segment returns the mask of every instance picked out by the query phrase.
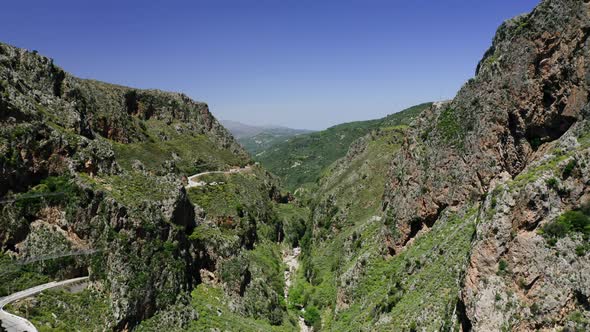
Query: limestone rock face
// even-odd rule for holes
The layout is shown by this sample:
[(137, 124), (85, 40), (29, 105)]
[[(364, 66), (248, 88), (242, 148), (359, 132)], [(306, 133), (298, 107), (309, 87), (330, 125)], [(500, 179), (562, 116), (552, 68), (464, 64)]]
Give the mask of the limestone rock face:
[[(304, 294), (330, 318), (322, 321), (328, 328), (426, 330), (525, 331), (590, 330), (590, 243), (580, 231), (551, 239), (545, 230), (568, 211), (581, 210), (590, 204), (590, 1), (575, 0), (544, 0), (530, 13), (507, 21), (499, 28), (491, 46), (478, 65), (475, 78), (466, 83), (453, 100), (433, 104), (408, 126), (381, 126), (352, 144), (347, 155), (332, 165), (317, 184), (309, 224), (304, 226), (301, 242), (305, 283), (314, 290)], [(283, 197), (267, 173), (260, 182), (243, 185), (264, 194), (245, 208), (238, 203), (234, 216), (220, 215), (213, 218), (192, 203), (180, 180), (179, 164), (195, 169), (213, 161), (155, 143), (187, 137), (220, 155), (232, 155), (240, 164), (249, 161), (244, 151), (210, 113), (207, 106), (181, 94), (135, 89), (72, 77), (38, 54), (0, 44), (0, 198), (16, 200), (0, 207), (0, 249), (25, 260), (54, 252), (101, 249), (94, 261), (76, 260), (54, 276), (65, 277), (91, 272), (92, 282), (109, 296), (113, 330), (129, 330), (151, 317), (151, 326), (182, 325), (199, 317), (189, 304), (188, 293), (199, 284), (220, 286), (231, 298), (228, 308), (245, 316), (262, 317), (279, 326), (284, 318), (283, 285), (271, 276), (283, 276), (280, 264), (267, 264), (266, 258), (277, 256), (259, 238), (273, 241), (286, 235), (273, 214), (270, 201), (287, 202), (293, 197)], [(162, 153), (147, 154), (154, 147), (170, 154), (155, 171), (152, 159)], [(36, 203), (34, 194), (63, 195), (59, 202), (48, 198)], [(246, 251), (258, 249), (258, 256)]]
[[(584, 135), (586, 123), (577, 123), (561, 139), (546, 146), (536, 153), (544, 155), (526, 167), (518, 177), (512, 179), (506, 174), (493, 183), (494, 189), (490, 191), (480, 212), (477, 231), (478, 235), (473, 247), (462, 295), (473, 327), (482, 330), (495, 330), (510, 328), (523, 331), (550, 330), (561, 327), (580, 328), (570, 316), (578, 311), (588, 319), (587, 302), (589, 291), (590, 254), (577, 252), (576, 247), (584, 246), (587, 241), (579, 233), (560, 239), (552, 246), (539, 232), (564, 212), (579, 208), (588, 202), (589, 181), (587, 165), (590, 151), (587, 142), (577, 143), (576, 135)], [(573, 174), (563, 180), (562, 170), (573, 160), (580, 163)]]
[(2, 123), (0, 151), (2, 167), (0, 173), (0, 195), (6, 194), (7, 190), (20, 191), (50, 174), (58, 174), (68, 167), (76, 171), (99, 172), (116, 172), (112, 147), (100, 138), (122, 143), (143, 142), (149, 140), (145, 126), (145, 121), (161, 121), (165, 123), (183, 122), (177, 129), (178, 134), (188, 133), (204, 135), (220, 147), (247, 160), (247, 154), (226, 129), (213, 117), (205, 103), (193, 101), (185, 95), (154, 90), (140, 90), (96, 81), (79, 79), (70, 75), (54, 64), (52, 59), (21, 49), (0, 43), (0, 119)]
[[(386, 225), (390, 226), (386, 244), (392, 252), (399, 253), (421, 231), (443, 221), (440, 217), (444, 210), (460, 210), (473, 203), (482, 202), (478, 215), (477, 232), (462, 293), (465, 309), (464, 322), (476, 330), (489, 331), (505, 329), (526, 330), (550, 330), (560, 327), (575, 327), (568, 317), (577, 312), (588, 318), (588, 255), (576, 255), (574, 248), (585, 243), (583, 238), (574, 236), (562, 239), (553, 247), (539, 233), (542, 226), (554, 220), (563, 212), (578, 208), (587, 201), (588, 182), (585, 167), (577, 167), (576, 174), (562, 180), (562, 169), (574, 158), (578, 165), (586, 165), (589, 99), (590, 83), (590, 4), (586, 1), (562, 0), (545, 0), (531, 13), (506, 21), (498, 30), (492, 45), (478, 66), (475, 78), (467, 82), (452, 101), (436, 103), (414, 123), (400, 152), (395, 156), (390, 168), (383, 203)], [(551, 178), (558, 178), (559, 186), (557, 190), (546, 183)]]
[(588, 62), (589, 5), (584, 1), (544, 1), (531, 13), (505, 22), (499, 29), (491, 47), (478, 66), (477, 75), (462, 88), (453, 101), (435, 104), (414, 126), (412, 135), (408, 135), (404, 148), (397, 156), (392, 165), (384, 199), (384, 207), (400, 230), (394, 246), (399, 249), (418, 228), (435, 222), (440, 212), (447, 206), (455, 206), (478, 199), (487, 191), (490, 181), (504, 171), (514, 177), (521, 172), (540, 145), (558, 139), (577, 121), (584, 117), (583, 110), (588, 102), (589, 67)]
[[(195, 102), (185, 95), (154, 90), (141, 90), (73, 77), (54, 64), (52, 60), (38, 54), (0, 43), (0, 198), (12, 203), (0, 205), (0, 250), (20, 259), (32, 259), (71, 252), (83, 251), (94, 252), (90, 259), (83, 255), (71, 259), (67, 265), (46, 273), (57, 279), (90, 274), (92, 282), (110, 298), (111, 328), (115, 330), (128, 330), (157, 313), (180, 326), (197, 315), (189, 310), (172, 318), (161, 312), (169, 307), (188, 305), (190, 291), (201, 281), (199, 270), (216, 268), (210, 259), (224, 249), (211, 248), (190, 237), (196, 226), (205, 222), (203, 212), (191, 203), (181, 182), (182, 176), (175, 166), (177, 162), (201, 164), (212, 161), (199, 159), (188, 150), (205, 150), (213, 160), (230, 160), (245, 164), (250, 159), (243, 149), (213, 116), (205, 103)], [(202, 146), (163, 146), (169, 150), (150, 152), (156, 144), (156, 133), (159, 141), (190, 139)], [(165, 158), (167, 153), (171, 156), (159, 166), (146, 167), (134, 158), (150, 163), (153, 156)], [(239, 243), (225, 255), (236, 255), (241, 249)], [(139, 166), (124, 168), (121, 161), (125, 158), (131, 159), (129, 164)], [(134, 155), (138, 151), (147, 155)], [(196, 160), (186, 160), (187, 155)]]

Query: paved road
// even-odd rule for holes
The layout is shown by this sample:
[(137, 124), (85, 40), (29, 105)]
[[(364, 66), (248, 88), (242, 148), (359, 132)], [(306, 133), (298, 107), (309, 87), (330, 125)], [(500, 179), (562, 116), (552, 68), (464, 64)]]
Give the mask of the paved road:
[(198, 178), (205, 175), (212, 174), (232, 174), (251, 170), (251, 166), (246, 166), (242, 168), (237, 168), (231, 169), (228, 171), (211, 171), (199, 173), (188, 177), (188, 183), (186, 187), (187, 189), (193, 187), (198, 187), (206, 185), (206, 183), (197, 181)]
[(77, 278), (56, 282), (52, 282), (30, 288), (10, 295), (2, 298), (0, 298), (0, 319), (2, 327), (9, 332), (37, 332), (37, 329), (27, 320), (21, 317), (8, 313), (3, 310), (4, 306), (12, 302), (26, 298), (37, 294), (48, 289), (68, 285), (87, 280), (88, 277)]

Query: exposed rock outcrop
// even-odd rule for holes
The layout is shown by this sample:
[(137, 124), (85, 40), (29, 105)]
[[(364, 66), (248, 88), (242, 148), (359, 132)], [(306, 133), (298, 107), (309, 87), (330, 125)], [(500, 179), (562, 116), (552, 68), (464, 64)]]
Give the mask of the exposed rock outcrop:
[[(189, 303), (189, 295), (194, 286), (202, 282), (201, 269), (215, 271), (217, 263), (214, 259), (236, 255), (257, 236), (245, 242), (240, 237), (228, 252), (211, 246), (200, 238), (191, 238), (196, 227), (207, 222), (205, 213), (190, 202), (181, 180), (182, 174), (175, 165), (182, 162), (185, 169), (207, 163), (229, 168), (228, 163), (245, 164), (250, 159), (243, 149), (210, 113), (206, 104), (193, 101), (184, 95), (153, 90), (140, 90), (94, 81), (75, 78), (53, 64), (50, 58), (0, 43), (0, 196), (4, 202), (0, 207), (0, 249), (19, 259), (33, 259), (85, 250), (93, 254), (89, 257), (73, 257), (61, 266), (47, 267), (43, 272), (55, 278), (90, 274), (92, 280), (110, 300), (110, 328), (117, 330), (131, 329), (156, 313), (181, 327), (196, 316), (188, 308), (184, 314), (173, 315), (165, 308), (182, 307)], [(172, 135), (179, 143), (189, 139), (197, 146), (157, 146), (154, 142), (166, 142)], [(144, 166), (142, 162), (152, 162), (154, 156), (163, 160), (162, 165)], [(132, 164), (129, 168), (122, 167), (123, 163)]]
[[(560, 174), (567, 161), (561, 153), (586, 165), (587, 144), (583, 143), (587, 128), (590, 58), (588, 39), (590, 28), (590, 5), (587, 1), (565, 0), (545, 0), (531, 13), (507, 21), (499, 28), (492, 45), (478, 66), (477, 75), (462, 88), (454, 100), (437, 104), (412, 126), (412, 131), (391, 166), (383, 204), (387, 224), (391, 225), (389, 248), (399, 253), (420, 230), (440, 222), (441, 213), (446, 209), (460, 210), (475, 202), (486, 202), (479, 212), (477, 234), (462, 295), (467, 319), (475, 330), (498, 330), (503, 329), (532, 330), (574, 326), (566, 317), (579, 311), (584, 318), (589, 315), (584, 303), (588, 296), (587, 255), (576, 257), (572, 250), (584, 240), (573, 238), (560, 240), (555, 247), (547, 247), (547, 241), (538, 234), (542, 226), (566, 211), (579, 207), (586, 201), (587, 181), (584, 168), (580, 167), (577, 174), (560, 183), (558, 193), (544, 182), (551, 177), (561, 178)], [(508, 264), (509, 272), (497, 274), (500, 260), (503, 272)]]
[(111, 145), (102, 138), (122, 143), (149, 141), (145, 121), (155, 120), (167, 123), (183, 122), (175, 127), (179, 134), (204, 135), (220, 148), (247, 160), (247, 154), (226, 129), (211, 115), (206, 104), (192, 101), (186, 95), (155, 90), (141, 90), (73, 77), (54, 64), (52, 59), (21, 49), (0, 43), (0, 120), (4, 125), (1, 132), (0, 158), (0, 195), (5, 195), (7, 191), (20, 192), (49, 175), (61, 173), (68, 168), (75, 171), (100, 172), (112, 173), (117, 171)]
[(395, 158), (384, 198), (384, 207), (395, 220), (400, 232), (395, 247), (401, 247), (411, 232), (411, 223), (429, 223), (435, 220), (442, 209), (478, 199), (487, 191), (490, 181), (504, 171), (514, 177), (521, 172), (541, 144), (560, 138), (574, 122), (583, 117), (583, 108), (588, 102), (588, 54), (587, 50), (588, 4), (581, 1), (545, 1), (531, 13), (508, 21), (499, 28), (492, 46), (478, 66), (478, 75), (464, 86), (453, 101), (436, 104), (429, 113), (417, 121), (402, 152)]

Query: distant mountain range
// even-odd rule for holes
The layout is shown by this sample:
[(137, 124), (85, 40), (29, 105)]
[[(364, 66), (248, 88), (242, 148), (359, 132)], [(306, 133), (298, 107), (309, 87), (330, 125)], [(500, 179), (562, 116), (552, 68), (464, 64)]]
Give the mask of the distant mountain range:
[(221, 120), (220, 122), (231, 132), (238, 142), (242, 144), (245, 149), (253, 155), (255, 155), (275, 145), (286, 141), (295, 136), (312, 133), (312, 130), (296, 129), (280, 126), (269, 125), (261, 126), (250, 125), (235, 121), (229, 120)]

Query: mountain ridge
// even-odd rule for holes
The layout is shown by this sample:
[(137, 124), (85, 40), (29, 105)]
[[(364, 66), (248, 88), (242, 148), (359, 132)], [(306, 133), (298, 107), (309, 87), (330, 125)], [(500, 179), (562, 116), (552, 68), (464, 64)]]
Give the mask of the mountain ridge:
[(297, 136), (279, 144), (272, 145), (268, 149), (260, 151), (254, 158), (271, 172), (281, 177), (286, 188), (293, 191), (307, 183), (315, 183), (323, 170), (338, 159), (344, 157), (350, 145), (357, 139), (382, 126), (391, 126), (407, 124), (431, 103), (423, 103), (379, 119), (349, 122), (333, 126), (325, 130), (309, 134)]
[[(17, 303), (8, 308), (42, 327), (67, 329), (79, 325), (88, 330), (145, 331), (173, 330), (286, 331), (584, 331), (590, 327), (590, 2), (577, 0), (543, 0), (532, 12), (503, 22), (477, 67), (475, 77), (467, 81), (452, 100), (418, 105), (382, 119), (342, 124), (317, 133), (301, 135), (275, 145), (253, 159), (217, 121), (205, 106), (182, 95), (130, 89), (75, 79), (39, 55), (0, 44), (0, 198), (11, 198), (0, 214), (0, 293), (5, 294), (54, 279), (89, 275), (91, 286), (79, 294), (47, 292), (30, 303)], [(92, 254), (18, 266), (18, 260), (84, 249)], [(199, 171), (201, 184), (187, 188), (185, 177)]]
[(247, 124), (237, 121), (224, 119), (219, 121), (229, 130), (233, 133), (236, 138), (240, 139), (245, 138), (249, 138), (265, 132), (274, 130), (280, 132), (291, 133), (301, 133), (312, 132), (315, 130), (301, 129), (291, 128), (286, 126), (276, 125), (268, 124), (270, 125), (255, 125)]
[[(68, 330), (72, 324), (88, 330), (159, 330), (172, 325), (176, 330), (199, 329), (191, 326), (199, 315), (198, 304), (192, 305), (191, 293), (197, 286), (218, 291), (217, 282), (239, 286), (222, 290), (221, 295), (232, 298), (234, 309), (239, 309), (244, 320), (251, 319), (262, 327), (282, 323), (288, 313), (280, 301), (284, 288), (276, 282), (280, 257), (273, 241), (282, 225), (275, 215), (274, 201), (281, 197), (274, 178), (260, 167), (252, 166), (247, 174), (229, 174), (221, 181), (204, 178), (210, 185), (186, 189), (186, 177), (204, 170), (224, 170), (252, 163), (247, 153), (209, 111), (207, 104), (193, 101), (183, 94), (129, 88), (92, 80), (79, 79), (65, 72), (45, 56), (0, 43), (0, 152), (0, 197), (5, 198), (0, 216), (0, 291), (3, 295), (55, 279), (90, 276), (90, 286), (78, 295), (61, 292), (49, 292), (38, 297), (38, 309), (29, 318), (35, 325)], [(214, 274), (232, 267), (232, 263), (254, 278), (240, 286), (240, 275), (226, 274), (210, 279)], [(58, 258), (40, 260), (21, 267), (17, 261), (49, 256)], [(18, 302), (10, 310), (26, 316)], [(63, 320), (57, 321), (48, 313), (58, 313)], [(69, 256), (69, 252), (84, 252), (88, 255)], [(213, 324), (202, 316), (198, 324)], [(78, 317), (89, 317), (82, 325)]]

